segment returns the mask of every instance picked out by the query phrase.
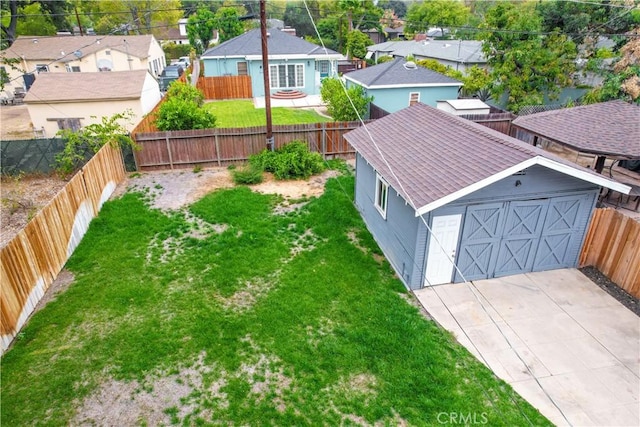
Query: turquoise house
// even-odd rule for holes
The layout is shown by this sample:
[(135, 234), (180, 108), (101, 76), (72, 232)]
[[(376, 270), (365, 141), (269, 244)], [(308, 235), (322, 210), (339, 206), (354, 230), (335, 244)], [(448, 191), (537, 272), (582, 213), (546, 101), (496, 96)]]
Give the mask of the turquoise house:
[[(297, 37), (276, 29), (271, 29), (267, 37), (270, 86), (271, 94), (284, 91), (297, 91), (309, 95), (320, 95), (321, 78), (337, 75), (337, 61), (343, 57), (337, 52), (321, 47)], [(247, 75), (251, 77), (253, 97), (265, 97), (262, 60), (261, 33), (259, 29), (255, 29), (207, 50), (201, 57), (204, 64), (204, 77), (211, 77)]]
[(403, 58), (396, 58), (395, 60), (348, 73), (344, 75), (347, 88), (356, 85), (363, 87), (367, 96), (374, 96), (373, 103), (387, 112), (392, 113), (413, 105), (419, 102), (436, 108), (437, 100), (457, 99), (459, 90), (464, 83), (426, 68), (417, 66), (414, 62), (407, 61)]

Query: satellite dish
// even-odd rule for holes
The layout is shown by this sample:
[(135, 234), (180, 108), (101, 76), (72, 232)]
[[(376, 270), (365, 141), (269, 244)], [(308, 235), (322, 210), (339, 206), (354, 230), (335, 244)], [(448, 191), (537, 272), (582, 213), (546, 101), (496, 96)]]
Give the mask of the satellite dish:
[(82, 52), (80, 50), (76, 50), (74, 53), (74, 55), (78, 58), (82, 57)]

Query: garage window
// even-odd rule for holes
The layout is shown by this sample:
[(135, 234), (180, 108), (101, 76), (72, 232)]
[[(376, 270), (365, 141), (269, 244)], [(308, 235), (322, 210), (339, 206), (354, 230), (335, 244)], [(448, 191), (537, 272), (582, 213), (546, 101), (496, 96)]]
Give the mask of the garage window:
[(387, 206), (388, 200), (388, 189), (389, 185), (380, 175), (376, 175), (376, 182), (375, 205), (376, 209), (378, 210), (384, 219), (386, 219)]

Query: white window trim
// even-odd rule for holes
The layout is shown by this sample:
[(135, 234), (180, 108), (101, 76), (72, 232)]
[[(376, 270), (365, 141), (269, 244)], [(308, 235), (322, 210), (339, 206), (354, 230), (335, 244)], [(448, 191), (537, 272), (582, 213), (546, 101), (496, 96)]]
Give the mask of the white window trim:
[[(376, 174), (375, 194), (374, 205), (384, 219), (386, 220), (387, 210), (389, 195), (389, 185), (387, 181), (378, 174)], [(384, 189), (384, 200), (380, 203), (381, 192), (380, 190), (382, 186)]]
[[(284, 63), (286, 64), (273, 64), (269, 65), (270, 84), (272, 89), (282, 89), (301, 88), (305, 88), (305, 64), (299, 63), (290, 64)], [(282, 65), (286, 67), (290, 65), (294, 65), (294, 86), (279, 86), (280, 79), (279, 68)], [(301, 77), (301, 85), (297, 85), (298, 77)], [(296, 72), (300, 68), (300, 73)], [(276, 81), (277, 85), (272, 84)], [(285, 80), (289, 80), (286, 77)]]
[(417, 93), (417, 98), (416, 102), (420, 102), (420, 92), (410, 92), (409, 95), (409, 106), (411, 106), (412, 99), (413, 95), (416, 95)]

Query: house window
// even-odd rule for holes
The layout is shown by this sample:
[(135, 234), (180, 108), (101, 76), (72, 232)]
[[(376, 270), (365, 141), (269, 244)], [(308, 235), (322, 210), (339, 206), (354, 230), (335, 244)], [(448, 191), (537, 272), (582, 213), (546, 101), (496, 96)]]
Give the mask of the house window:
[(316, 64), (316, 70), (320, 72), (321, 76), (326, 76), (329, 74), (330, 70), (330, 62), (328, 61), (317, 61)]
[(66, 118), (64, 119), (46, 119), (49, 121), (56, 121), (59, 129), (62, 130), (68, 129), (69, 130), (76, 131), (80, 130), (81, 126), (80, 122), (81, 118)]
[(385, 220), (386, 218), (387, 207), (388, 199), (388, 189), (389, 185), (380, 175), (376, 175), (376, 182), (375, 203), (375, 207), (380, 213)]
[(283, 64), (281, 65), (270, 65), (270, 83), (272, 88), (280, 89), (283, 88), (289, 88), (304, 87), (304, 64)]
[(81, 66), (71, 66), (68, 64), (67, 63), (66, 68), (67, 72), (81, 72), (80, 67)]
[(111, 55), (111, 51), (110, 50), (106, 50), (105, 53), (107, 55)]
[(247, 62), (238, 62), (237, 65), (237, 72), (239, 76), (244, 75), (248, 75), (248, 71)]
[(39, 73), (44, 72), (48, 72), (49, 70), (49, 69), (48, 65), (42, 64), (37, 64), (36, 67), (36, 72)]
[(411, 106), (419, 102), (420, 100), (420, 93), (418, 92), (411, 92), (410, 95), (409, 102), (409, 106)]

